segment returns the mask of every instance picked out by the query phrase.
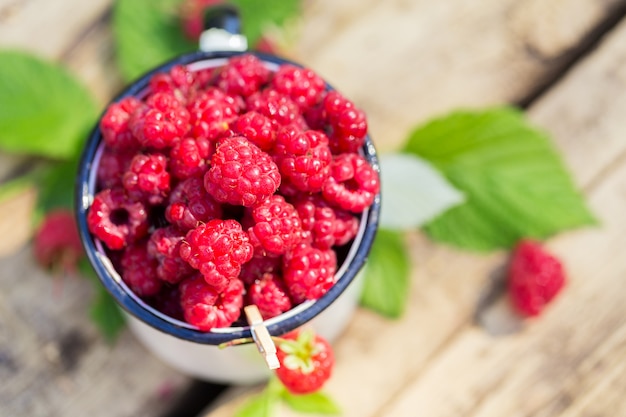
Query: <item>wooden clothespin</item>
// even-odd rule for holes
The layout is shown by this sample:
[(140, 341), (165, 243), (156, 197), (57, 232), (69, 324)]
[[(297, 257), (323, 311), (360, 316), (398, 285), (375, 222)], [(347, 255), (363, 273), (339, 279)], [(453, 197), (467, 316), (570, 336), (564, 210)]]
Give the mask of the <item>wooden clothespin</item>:
[(253, 339), (259, 351), (263, 356), (270, 370), (276, 369), (280, 367), (280, 363), (276, 354), (277, 350), (269, 332), (265, 326), (262, 316), (256, 305), (249, 305), (244, 308), (244, 310), (247, 320), (250, 327)]

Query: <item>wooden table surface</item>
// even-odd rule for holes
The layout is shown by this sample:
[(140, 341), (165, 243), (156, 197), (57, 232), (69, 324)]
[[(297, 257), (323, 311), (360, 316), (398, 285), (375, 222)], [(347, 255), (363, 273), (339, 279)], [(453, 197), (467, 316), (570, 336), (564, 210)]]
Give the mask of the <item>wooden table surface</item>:
[[(359, 310), (336, 345), (337, 368), (326, 390), (341, 406), (345, 416), (511, 417), (518, 416), (626, 416), (626, 405), (626, 209), (626, 0), (450, 0), (438, 2), (423, 0), (318, 0), (308, 2), (293, 49), (294, 58), (313, 68), (366, 110), (375, 142), (382, 153), (399, 147), (411, 128), (433, 116), (461, 107), (477, 108), (506, 102), (523, 107), (536, 125), (549, 132), (597, 218), (600, 225), (560, 234), (547, 242), (548, 249), (563, 259), (571, 281), (564, 292), (541, 318), (527, 322), (513, 333), (497, 334), (490, 323), (496, 319), (482, 311), (483, 322), (475, 320), (482, 296), (489, 290), (492, 276), (506, 263), (507, 253), (473, 254), (437, 244), (418, 232), (409, 235), (413, 266), (408, 310), (400, 320), (388, 320), (366, 310)], [(190, 379), (156, 360), (127, 331), (113, 347), (104, 343), (86, 315), (91, 286), (83, 280), (53, 278), (35, 267), (28, 245), (28, 212), (33, 196), (25, 193), (0, 206), (0, 234), (11, 237), (0, 242), (0, 417), (156, 416), (193, 415), (184, 407), (190, 391), (216, 388)], [(115, 68), (110, 19), (111, 0), (0, 0), (0, 47), (20, 47), (62, 63), (82, 79), (104, 105), (122, 85)], [(208, 416), (229, 416), (250, 394), (250, 389), (230, 389), (202, 414)], [(0, 178), (6, 180), (24, 160), (3, 154), (0, 158)], [(289, 410), (281, 410), (280, 416), (293, 415)]]

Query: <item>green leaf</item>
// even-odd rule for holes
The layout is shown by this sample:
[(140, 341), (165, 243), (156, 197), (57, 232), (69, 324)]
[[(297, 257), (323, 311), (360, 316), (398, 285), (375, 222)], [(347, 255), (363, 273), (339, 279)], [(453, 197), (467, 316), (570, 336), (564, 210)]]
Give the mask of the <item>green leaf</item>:
[(112, 343), (116, 340), (120, 333), (125, 328), (125, 319), (113, 297), (107, 292), (105, 288), (100, 282), (93, 268), (85, 256), (80, 260), (78, 265), (82, 276), (92, 281), (96, 291), (95, 296), (91, 304), (89, 313), (93, 323), (95, 324), (107, 342)]
[(180, 54), (197, 50), (197, 45), (187, 40), (184, 36), (181, 28), (179, 14), (180, 0), (118, 0), (115, 5), (113, 17), (113, 28), (117, 50), (117, 61), (122, 74), (126, 80), (131, 80), (158, 65)]
[(99, 284), (97, 293), (90, 310), (90, 317), (99, 329), (106, 340), (111, 343), (115, 341), (121, 331), (125, 326), (125, 320), (117, 304), (111, 295), (107, 292), (105, 288), (100, 285)]
[(239, 9), (242, 21), (242, 28), (243, 34), (247, 37), (249, 45), (255, 45), (267, 27), (272, 25), (280, 27), (284, 25), (287, 21), (299, 15), (301, 11), (301, 0), (266, 0), (261, 2), (257, 0), (230, 0), (230, 3), (236, 5)]
[(16, 196), (30, 189), (36, 188), (36, 183), (35, 179), (31, 176), (24, 175), (13, 179), (0, 184), (0, 203), (10, 200)]
[(393, 318), (400, 317), (404, 311), (408, 295), (409, 283), (410, 262), (402, 233), (384, 229), (379, 229), (372, 247), (365, 270), (365, 283), (361, 298), (361, 304), (383, 315)]
[(97, 117), (97, 106), (88, 92), (71, 74), (61, 67), (47, 62), (23, 52), (15, 51), (0, 51), (0, 149), (9, 153), (34, 155), (62, 159), (72, 157), (83, 144), (88, 132)]
[(332, 415), (337, 415), (341, 413), (341, 410), (337, 404), (327, 395), (321, 392), (317, 392), (309, 394), (299, 395), (295, 395), (286, 390), (284, 390), (282, 394), (282, 398), (288, 406), (296, 412)]
[(272, 390), (267, 389), (262, 392), (248, 399), (246, 403), (236, 412), (235, 417), (272, 417), (277, 403), (278, 397)]
[(393, 153), (380, 155), (381, 187), (383, 191), (383, 200), (380, 223), (383, 228), (399, 230), (407, 230), (419, 227), (450, 208), (463, 202), (465, 196), (457, 190), (429, 163), (414, 155)]
[(45, 214), (53, 209), (62, 208), (73, 209), (73, 205), (75, 181), (77, 171), (78, 159), (74, 158), (67, 161), (44, 165), (38, 168), (32, 175), (36, 178), (39, 191), (34, 216), (35, 225)]
[(452, 184), (466, 195), (466, 203), (450, 209), (427, 225), (424, 230), (435, 240), (474, 250), (488, 250), (511, 247), (519, 238), (528, 237), (540, 239), (548, 237), (560, 231), (594, 223), (594, 219), (576, 188), (557, 152), (553, 147), (547, 134), (531, 126), (520, 111), (505, 107), (478, 111), (461, 111), (433, 121), (415, 130), (410, 136), (405, 151), (425, 158), (438, 168)]

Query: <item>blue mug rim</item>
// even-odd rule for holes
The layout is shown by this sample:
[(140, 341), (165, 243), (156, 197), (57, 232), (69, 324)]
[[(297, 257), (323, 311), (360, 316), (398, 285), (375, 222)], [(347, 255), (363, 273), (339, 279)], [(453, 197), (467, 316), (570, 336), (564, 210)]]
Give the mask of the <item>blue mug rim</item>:
[[(180, 339), (201, 344), (216, 345), (242, 338), (251, 338), (252, 334), (249, 326), (242, 326), (226, 332), (212, 331), (204, 332), (185, 325), (178, 324), (175, 320), (168, 320), (148, 309), (122, 284), (112, 277), (112, 266), (105, 261), (97, 247), (96, 241), (89, 231), (87, 224), (86, 217), (93, 195), (90, 185), (90, 176), (93, 169), (94, 159), (103, 138), (97, 122), (89, 135), (81, 155), (75, 185), (75, 214), (81, 240), (87, 256), (101, 283), (123, 309), (149, 326)], [(270, 334), (276, 336), (284, 334), (299, 327), (313, 319), (333, 303), (347, 288), (363, 267), (370, 251), (378, 228), (381, 200), (380, 192), (370, 207), (361, 217), (362, 233), (358, 248), (343, 273), (327, 293), (317, 300), (311, 301), (307, 307), (281, 320), (266, 320), (265, 324)], [(138, 96), (145, 90), (151, 77), (155, 74), (165, 72), (178, 65), (187, 65), (200, 61), (230, 57), (243, 54), (252, 54), (264, 61), (279, 65), (284, 64), (303, 66), (295, 62), (273, 55), (252, 51), (199, 51), (178, 56), (140, 76), (110, 102), (116, 102), (127, 96)], [(381, 171), (376, 150), (368, 132), (362, 151), (365, 158), (376, 171)], [(334, 89), (327, 83), (327, 90)]]

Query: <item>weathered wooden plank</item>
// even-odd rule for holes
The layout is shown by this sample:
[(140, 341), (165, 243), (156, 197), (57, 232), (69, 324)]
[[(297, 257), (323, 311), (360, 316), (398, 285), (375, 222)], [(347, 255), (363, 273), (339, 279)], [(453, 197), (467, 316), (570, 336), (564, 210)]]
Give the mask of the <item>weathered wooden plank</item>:
[(112, 0), (95, 0), (91, 1), (69, 0), (59, 0), (52, 2), (43, 0), (15, 1), (6, 0), (0, 7), (0, 42), (3, 48), (8, 47), (18, 48), (27, 50), (46, 58), (57, 59), (82, 37), (84, 31), (88, 29), (95, 21), (103, 15), (113, 2)]
[(122, 88), (123, 82), (115, 61), (115, 49), (110, 16), (99, 20), (93, 25), (89, 29), (76, 45), (64, 56), (63, 64), (77, 76), (95, 97), (102, 109)]
[[(571, 281), (566, 291), (545, 316), (517, 335), (496, 340), (481, 329), (468, 328), (452, 341), (440, 356), (387, 406), (379, 411), (379, 415), (487, 416), (508, 415), (516, 416), (587, 415), (614, 415), (626, 406), (618, 394), (626, 387), (622, 376), (626, 354), (626, 329), (623, 318), (626, 313), (622, 295), (626, 289), (623, 272), (626, 268), (622, 242), (626, 227), (624, 212), (626, 205), (626, 166), (623, 156), (626, 148), (623, 114), (626, 110), (625, 77), (622, 63), (625, 52), (626, 24), (622, 25), (610, 35), (602, 46), (530, 110), (531, 117), (551, 132), (579, 182), (586, 186), (588, 199), (600, 222), (600, 227), (563, 235), (553, 241), (551, 247), (566, 263)], [(611, 401), (597, 401), (606, 395)]]
[(367, 111), (373, 136), (382, 150), (396, 147), (406, 136), (409, 129), (425, 119), (459, 106), (474, 107), (521, 100), (559, 69), (572, 51), (599, 22), (612, 14), (614, 8), (625, 5), (623, 1), (558, 0), (547, 2), (539, 0), (487, 0), (472, 2), (457, 0), (442, 2), (396, 0), (381, 2), (369, 2), (351, 15), (348, 4), (335, 13), (336, 2), (322, 0), (305, 17), (302, 37), (295, 52), (301, 60), (317, 70)]
[(103, 342), (87, 315), (93, 287), (85, 278), (53, 276), (36, 267), (29, 248), (25, 248), (12, 257), (0, 260), (0, 376), (6, 383), (0, 384), (0, 415), (17, 417), (94, 416), (159, 416), (189, 384), (189, 379), (174, 371), (146, 352), (130, 334), (124, 333), (118, 342), (111, 346)]

